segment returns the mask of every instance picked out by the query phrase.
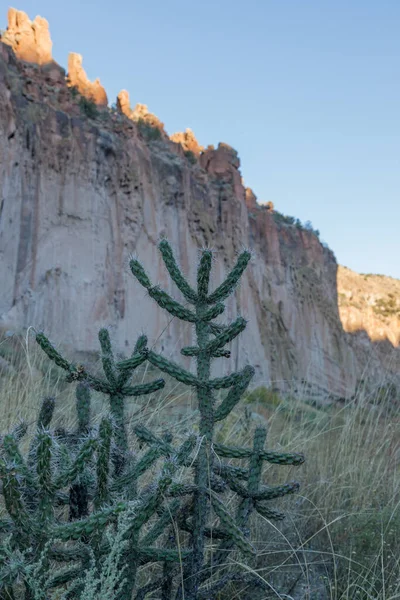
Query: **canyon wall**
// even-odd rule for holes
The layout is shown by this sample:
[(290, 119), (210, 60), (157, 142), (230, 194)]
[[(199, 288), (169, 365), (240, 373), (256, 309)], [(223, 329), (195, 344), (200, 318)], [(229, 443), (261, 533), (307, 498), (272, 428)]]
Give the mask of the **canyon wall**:
[(253, 260), (229, 305), (225, 318), (230, 321), (239, 313), (248, 319), (248, 328), (233, 344), (231, 360), (221, 359), (216, 370), (219, 374), (251, 362), (257, 369), (256, 382), (282, 390), (301, 390), (318, 399), (351, 397), (360, 378), (375, 381), (397, 378), (399, 354), (389, 342), (376, 346), (363, 334), (353, 335), (344, 331), (338, 313), (337, 264), (333, 253), (311, 232), (277, 219), (272, 208), (260, 206), (251, 190), (243, 186), (237, 152), (226, 144), (202, 149), (190, 131), (169, 138), (161, 122), (144, 108), (131, 109), (126, 92), (119, 96), (118, 110), (107, 109), (103, 95), (95, 113), (88, 113), (63, 69), (50, 60), (44, 63), (21, 57), (7, 35), (0, 45), (0, 327), (17, 331), (30, 326), (44, 330), (57, 347), (60, 343), (74, 351), (98, 351), (98, 328), (109, 325), (113, 341), (125, 356), (132, 350), (136, 337), (145, 330), (151, 344), (177, 360), (181, 346), (192, 344), (193, 328), (164, 313), (146, 294), (130, 273), (128, 264), (131, 253), (139, 256), (154, 283), (158, 283), (180, 300), (179, 292), (171, 285), (157, 250), (157, 243), (163, 235), (171, 241), (183, 270), (193, 281), (200, 248), (206, 246), (216, 250), (212, 285), (219, 284), (243, 247), (253, 249)]

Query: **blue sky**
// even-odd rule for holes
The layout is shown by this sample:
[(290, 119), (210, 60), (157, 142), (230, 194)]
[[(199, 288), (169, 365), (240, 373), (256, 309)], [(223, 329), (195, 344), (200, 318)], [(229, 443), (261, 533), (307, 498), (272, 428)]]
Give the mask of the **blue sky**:
[[(100, 77), (112, 104), (121, 88), (130, 91), (132, 105), (138, 102), (145, 103), (164, 123), (169, 134), (191, 127), (202, 145), (227, 142), (239, 151), (245, 184), (252, 187), (260, 201), (273, 201), (277, 210), (312, 222), (335, 253), (339, 262), (359, 272), (381, 273), (400, 278), (400, 72), (399, 0), (237, 0), (117, 0), (113, 2), (85, 0), (16, 0), (14, 6), (28, 13), (32, 19), (37, 13), (48, 19), (53, 42), (53, 57), (66, 68), (69, 51), (81, 52), (90, 79)], [(5, 27), (7, 4), (1, 0), (0, 27)]]

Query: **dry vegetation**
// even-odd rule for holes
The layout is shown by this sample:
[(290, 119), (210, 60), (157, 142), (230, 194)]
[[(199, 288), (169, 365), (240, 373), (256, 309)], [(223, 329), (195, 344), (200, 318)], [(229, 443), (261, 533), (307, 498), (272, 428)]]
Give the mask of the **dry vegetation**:
[[(317, 408), (302, 400), (280, 397), (265, 388), (261, 388), (248, 395), (246, 403), (237, 409), (219, 431), (219, 442), (250, 444), (252, 432), (256, 425), (269, 423), (269, 446), (283, 451), (288, 448), (306, 453), (306, 462), (296, 474), (301, 484), (301, 494), (280, 501), (287, 518), (277, 525), (258, 516), (250, 538), (258, 552), (257, 564), (250, 565), (271, 587), (271, 598), (299, 598), (339, 600), (394, 600), (400, 597), (400, 430), (398, 412), (388, 409), (388, 402), (361, 395), (348, 404)], [(64, 382), (63, 372), (49, 362), (28, 334), (24, 337), (1, 337), (0, 354), (16, 371), (0, 374), (0, 431), (4, 434), (22, 418), (33, 428), (41, 400), (46, 395), (56, 396), (56, 419), (60, 425), (71, 425), (72, 407), (74, 403), (74, 386)], [(170, 381), (166, 388), (146, 401), (145, 406), (131, 405), (128, 419), (148, 422), (162, 430), (168, 427), (178, 434), (193, 424), (192, 401), (186, 390)], [(265, 471), (265, 478), (275, 483), (292, 478), (291, 467), (277, 468), (272, 465)], [(92, 393), (94, 411), (99, 421), (106, 407), (100, 394)], [(230, 559), (235, 570), (249, 569), (241, 563), (239, 555)], [(227, 596), (231, 598), (246, 598), (245, 591), (232, 591)], [(148, 367), (143, 369), (142, 376), (146, 379)]]

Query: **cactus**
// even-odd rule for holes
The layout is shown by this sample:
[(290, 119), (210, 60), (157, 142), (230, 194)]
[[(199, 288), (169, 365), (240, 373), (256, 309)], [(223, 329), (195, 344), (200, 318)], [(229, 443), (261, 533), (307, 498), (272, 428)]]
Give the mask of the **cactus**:
[[(253, 552), (245, 531), (251, 511), (254, 507), (261, 515), (272, 517), (280, 515), (264, 506), (263, 501), (298, 490), (298, 484), (290, 484), (276, 488), (266, 488), (260, 485), (262, 466), (264, 460), (281, 464), (301, 464), (305, 458), (299, 455), (263, 451), (266, 433), (263, 429), (256, 430), (253, 449), (231, 448), (215, 444), (215, 424), (227, 418), (238, 402), (249, 385), (255, 370), (250, 366), (224, 377), (211, 378), (212, 360), (231, 356), (226, 346), (246, 328), (246, 320), (241, 316), (226, 326), (212, 322), (224, 312), (225, 307), (223, 303), (234, 291), (251, 258), (250, 252), (245, 251), (240, 254), (235, 265), (226, 278), (213, 292), (209, 290), (212, 261), (212, 251), (203, 249), (197, 272), (197, 289), (193, 288), (185, 278), (178, 266), (169, 243), (163, 239), (158, 246), (168, 272), (187, 302), (194, 308), (187, 308), (157, 286), (153, 286), (143, 267), (137, 259), (131, 258), (130, 265), (132, 273), (156, 303), (175, 317), (195, 325), (196, 345), (182, 348), (181, 353), (185, 356), (192, 357), (196, 363), (196, 375), (153, 351), (148, 352), (148, 359), (152, 364), (178, 381), (195, 389), (200, 416), (199, 429), (199, 446), (194, 467), (194, 485), (171, 486), (170, 494), (178, 496), (189, 495), (193, 500), (183, 508), (184, 513), (190, 511), (190, 524), (186, 517), (180, 520), (181, 526), (191, 534), (191, 552), (186, 562), (183, 586), (178, 587), (177, 598), (184, 596), (186, 600), (197, 600), (202, 594), (200, 586), (210, 575), (211, 569), (205, 569), (205, 541), (208, 534), (211, 506), (220, 522), (219, 536), (223, 540), (212, 566), (219, 564), (222, 553), (235, 547), (244, 553)], [(240, 498), (236, 516), (230, 515), (215, 490), (215, 482), (211, 482), (210, 473), (215, 473)], [(223, 457), (246, 458), (250, 461), (247, 469), (222, 464), (214, 465), (214, 453)], [(149, 433), (135, 431), (148, 443), (160, 448), (162, 444)], [(228, 390), (223, 400), (218, 403), (216, 390)], [(247, 486), (242, 485), (240, 479), (247, 480)]]
[[(259, 580), (250, 574), (224, 573), (227, 554), (235, 549), (250, 561), (255, 553), (249, 539), (250, 516), (254, 513), (268, 519), (281, 519), (284, 515), (268, 505), (269, 501), (297, 491), (296, 481), (273, 487), (262, 482), (263, 464), (300, 465), (305, 460), (302, 454), (277, 452), (265, 449), (266, 429), (256, 428), (252, 448), (223, 445), (215, 441), (218, 423), (224, 421), (241, 400), (255, 374), (251, 365), (224, 377), (211, 377), (213, 360), (230, 357), (228, 345), (244, 331), (247, 322), (240, 316), (227, 326), (214, 321), (225, 311), (224, 301), (233, 293), (252, 256), (244, 251), (223, 283), (213, 291), (209, 290), (213, 258), (211, 250), (203, 250), (198, 268), (196, 290), (182, 275), (167, 240), (158, 245), (167, 270), (188, 305), (183, 304), (152, 283), (138, 259), (130, 259), (132, 273), (154, 301), (171, 315), (194, 325), (195, 344), (181, 349), (181, 355), (192, 358), (196, 365), (195, 373), (147, 348), (147, 336), (140, 336), (130, 357), (119, 361), (115, 359), (108, 330), (103, 328), (99, 333), (104, 377), (95, 376), (85, 367), (69, 361), (58, 352), (43, 333), (36, 333), (36, 341), (51, 360), (67, 373), (67, 381), (76, 384), (77, 427), (72, 431), (50, 429), (56, 406), (54, 398), (45, 397), (39, 412), (34, 437), (25, 456), (19, 444), (28, 431), (23, 422), (2, 438), (0, 449), (0, 487), (7, 515), (0, 522), (0, 541), (9, 540), (11, 554), (0, 568), (0, 597), (14, 598), (14, 585), (21, 575), (20, 557), (48, 572), (42, 580), (47, 598), (49, 590), (63, 590), (65, 598), (79, 598), (86, 593), (90, 582), (92, 593), (101, 594), (102, 569), (115, 551), (109, 532), (118, 528), (122, 518), (124, 526), (119, 538), (118, 568), (124, 576), (111, 580), (121, 600), (143, 599), (158, 590), (161, 600), (216, 598), (225, 585), (234, 582), (259, 585)], [(164, 379), (134, 385), (130, 381), (135, 371), (145, 361), (195, 390), (199, 412), (198, 435), (190, 435), (176, 443), (170, 433), (159, 435), (138, 422), (131, 428), (142, 449), (135, 456), (129, 447), (125, 410), (126, 398), (144, 396), (164, 387)], [(109, 396), (109, 413), (103, 417), (98, 427), (92, 426), (91, 389)], [(160, 575), (141, 585), (137, 573), (149, 563), (160, 563)], [(34, 598), (34, 580), (28, 576), (24, 580), (26, 600)], [(236, 508), (233, 513), (227, 509), (227, 493), (235, 497)], [(144, 485), (146, 473), (158, 473), (150, 485)], [(218, 546), (207, 559), (210, 540)], [(245, 461), (241, 464), (230, 464), (223, 459)], [(50, 565), (55, 563), (61, 566), (50, 573)]]

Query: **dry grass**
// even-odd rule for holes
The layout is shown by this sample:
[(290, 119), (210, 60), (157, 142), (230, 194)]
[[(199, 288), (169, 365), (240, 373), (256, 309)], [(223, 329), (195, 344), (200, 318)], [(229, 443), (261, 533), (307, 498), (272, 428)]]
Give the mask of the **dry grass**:
[[(229, 566), (236, 570), (253, 570), (269, 585), (272, 598), (292, 598), (342, 600), (400, 600), (400, 426), (398, 412), (388, 409), (387, 402), (359, 397), (347, 404), (318, 408), (309, 405), (305, 399), (282, 399), (273, 394), (255, 394), (233, 414), (217, 433), (221, 442), (250, 445), (252, 432), (256, 425), (269, 423), (268, 446), (278, 450), (303, 451), (307, 462), (299, 468), (269, 466), (265, 470), (263, 479), (272, 485), (295, 478), (301, 482), (300, 494), (277, 503), (287, 514), (286, 521), (277, 524), (257, 517), (253, 520), (252, 541), (259, 553), (257, 561), (249, 566), (243, 564), (239, 555), (229, 555)], [(16, 367), (16, 373), (0, 373), (0, 432), (8, 431), (22, 418), (33, 428), (41, 400), (46, 395), (55, 395), (57, 404), (55, 419), (58, 425), (73, 426), (74, 386), (64, 382), (63, 372), (49, 362), (31, 338), (4, 338), (0, 340), (0, 355)], [(193, 397), (181, 386), (169, 381), (166, 389), (140, 406), (132, 402), (128, 407), (127, 418), (132, 422), (139, 420), (161, 429), (169, 428), (179, 434), (193, 426)], [(93, 412), (97, 422), (108, 408), (101, 394), (93, 393)], [(233, 588), (226, 594), (231, 598), (257, 598)], [(146, 367), (138, 376), (145, 381), (148, 374)], [(93, 360), (94, 370), (100, 365)]]

